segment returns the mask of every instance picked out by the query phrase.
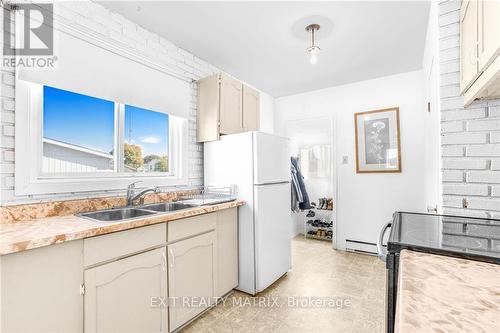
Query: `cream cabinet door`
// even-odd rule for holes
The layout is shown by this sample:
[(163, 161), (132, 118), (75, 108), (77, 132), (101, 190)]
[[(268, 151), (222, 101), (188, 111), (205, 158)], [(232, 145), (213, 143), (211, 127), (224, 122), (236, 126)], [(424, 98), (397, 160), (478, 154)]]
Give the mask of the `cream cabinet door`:
[(231, 291), (233, 289), (238, 286), (238, 223), (237, 208), (231, 208), (217, 212), (217, 238), (218, 268), (217, 277), (216, 296), (220, 297)]
[(259, 92), (249, 87), (244, 85), (243, 88), (243, 131), (258, 131), (259, 129), (260, 100)]
[(477, 43), (478, 39), (478, 2), (475, 0), (470, 0), (468, 1), (463, 1), (462, 4), (460, 18), (460, 34), (461, 42), (460, 59), (461, 90), (462, 92), (466, 91), (473, 82), (478, 72), (478, 64), (477, 57), (478, 47)]
[(219, 110), (220, 132), (222, 134), (229, 134), (240, 133), (242, 130), (242, 84), (237, 80), (225, 74), (220, 74), (220, 102)]
[(500, 52), (500, 1), (483, 0), (478, 3), (478, 32), (479, 38), (478, 43), (479, 51), (479, 71), (483, 71), (487, 65), (489, 65)]
[(197, 141), (202, 142), (218, 140), (219, 138), (219, 92), (220, 88), (219, 83), (219, 75), (212, 75), (198, 81), (197, 86)]
[(167, 279), (166, 270), (166, 249), (163, 247), (119, 260), (84, 271), (85, 287), (84, 324), (85, 332), (168, 332), (168, 323), (167, 308), (162, 305), (161, 298), (166, 302), (167, 291), (166, 286)]
[(83, 298), (79, 292), (79, 287), (83, 282), (83, 240), (75, 240), (58, 244), (0, 256), (0, 332), (83, 332)]
[(168, 246), (168, 282), (170, 303), (169, 312), (170, 331), (174, 330), (190, 320), (214, 303), (216, 274), (217, 260), (216, 233), (213, 231), (208, 233), (177, 242)]

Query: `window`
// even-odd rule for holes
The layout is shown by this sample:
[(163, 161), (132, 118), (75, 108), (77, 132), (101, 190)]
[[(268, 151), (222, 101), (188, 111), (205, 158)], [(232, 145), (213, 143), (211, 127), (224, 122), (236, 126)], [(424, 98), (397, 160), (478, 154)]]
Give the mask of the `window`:
[[(43, 153), (42, 174), (55, 174), (115, 171), (139, 173), (168, 172), (169, 119), (168, 114), (126, 105), (117, 104), (117, 109), (114, 102), (60, 89), (43, 86)], [(121, 150), (123, 159), (119, 160), (116, 153), (116, 145)], [(116, 133), (123, 133), (123, 137), (114, 138)], [(122, 123), (124, 124), (124, 130), (115, 127)], [(123, 123), (119, 118), (124, 118)]]
[(53, 174), (80, 172), (115, 171), (114, 145), (115, 129), (115, 106), (113, 102), (50, 87), (44, 85), (43, 90), (43, 154), (42, 173)]
[(160, 113), (128, 105), (125, 105), (125, 137), (123, 149), (124, 161), (124, 169), (128, 172), (168, 172), (169, 128), (169, 118), (168, 114)]
[(27, 194), (73, 192), (78, 184), (77, 191), (122, 189), (132, 181), (141, 180), (144, 186), (185, 184), (187, 171), (187, 120), (166, 113), (103, 99), (61, 89), (18, 80), (16, 91), (21, 97), (16, 99), (20, 110), (25, 109), (16, 120), (16, 154), (16, 193)]
[[(169, 127), (169, 115), (129, 105), (124, 106), (110, 101), (46, 86), (43, 86), (43, 153), (42, 174), (59, 174), (97, 172), (168, 173)], [(115, 151), (121, 151), (122, 160), (116, 157)], [(116, 137), (116, 133), (123, 133), (122, 137)], [(124, 124), (123, 130), (117, 124)]]

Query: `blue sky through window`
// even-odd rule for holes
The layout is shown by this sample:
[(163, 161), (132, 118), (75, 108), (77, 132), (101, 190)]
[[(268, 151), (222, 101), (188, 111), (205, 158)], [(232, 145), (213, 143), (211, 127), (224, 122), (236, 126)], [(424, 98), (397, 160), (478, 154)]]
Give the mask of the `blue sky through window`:
[(54, 88), (47, 86), (43, 86), (43, 137), (108, 153), (113, 152), (114, 142), (114, 103), (109, 101), (76, 93)]
[[(107, 153), (112, 153), (114, 148), (114, 126), (115, 119), (114, 102), (68, 91), (47, 86), (43, 86), (43, 137)], [(124, 122), (124, 142), (140, 146), (142, 151), (142, 157), (149, 155), (157, 155), (161, 157), (168, 155), (169, 139), (169, 116), (166, 114), (132, 106), (126, 104)]]
[(168, 138), (169, 118), (167, 114), (162, 113), (127, 105), (125, 107), (125, 124), (124, 139), (126, 143), (142, 146), (142, 157), (149, 155), (167, 156), (168, 152)]

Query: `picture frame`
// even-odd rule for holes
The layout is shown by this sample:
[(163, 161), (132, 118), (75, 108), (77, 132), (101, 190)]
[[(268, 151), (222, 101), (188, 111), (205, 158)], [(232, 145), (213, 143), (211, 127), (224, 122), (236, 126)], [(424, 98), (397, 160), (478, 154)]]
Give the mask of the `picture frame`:
[(398, 173), (402, 172), (401, 161), (400, 132), (399, 117), (399, 106), (390, 108), (356, 113), (354, 114), (355, 126), (356, 167), (356, 173)]

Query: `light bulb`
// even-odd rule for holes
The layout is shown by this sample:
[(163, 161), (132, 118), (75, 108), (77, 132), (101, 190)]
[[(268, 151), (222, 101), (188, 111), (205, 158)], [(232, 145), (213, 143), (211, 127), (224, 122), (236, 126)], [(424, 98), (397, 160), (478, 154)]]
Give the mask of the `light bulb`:
[(318, 62), (318, 58), (320, 50), (321, 49), (317, 46), (312, 46), (306, 49), (306, 53), (308, 53), (310, 57), (310, 63), (314, 65), (315, 64)]
[(314, 53), (311, 53), (310, 56), (310, 63), (314, 65), (315, 64), (318, 62), (318, 54)]

